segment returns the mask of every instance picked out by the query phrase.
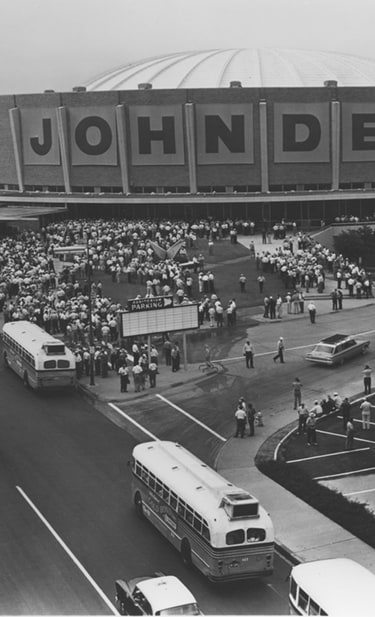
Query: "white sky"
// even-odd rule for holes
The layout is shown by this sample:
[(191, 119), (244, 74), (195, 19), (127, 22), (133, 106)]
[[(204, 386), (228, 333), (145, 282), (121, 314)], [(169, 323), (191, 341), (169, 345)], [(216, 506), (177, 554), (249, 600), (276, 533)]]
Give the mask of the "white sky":
[(375, 59), (375, 0), (50, 0), (0, 0), (0, 94), (39, 92), (49, 88), (59, 91), (67, 91), (114, 67), (147, 57), (178, 51), (224, 48), (246, 48), (273, 47), (322, 50), (353, 54)]

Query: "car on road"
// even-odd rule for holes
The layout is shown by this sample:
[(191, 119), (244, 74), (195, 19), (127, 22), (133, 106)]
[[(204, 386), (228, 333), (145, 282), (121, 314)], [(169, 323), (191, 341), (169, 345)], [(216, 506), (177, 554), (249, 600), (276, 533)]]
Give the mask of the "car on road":
[(117, 609), (121, 615), (202, 615), (196, 600), (190, 591), (177, 577), (156, 572), (153, 575), (134, 578), (126, 582), (120, 579), (115, 581), (116, 593), (115, 599)]
[(315, 345), (312, 351), (308, 352), (305, 357), (308, 361), (332, 366), (341, 365), (347, 360), (364, 353), (369, 349), (370, 341), (353, 337), (353, 336), (345, 334), (335, 334), (331, 336), (323, 339), (319, 343)]

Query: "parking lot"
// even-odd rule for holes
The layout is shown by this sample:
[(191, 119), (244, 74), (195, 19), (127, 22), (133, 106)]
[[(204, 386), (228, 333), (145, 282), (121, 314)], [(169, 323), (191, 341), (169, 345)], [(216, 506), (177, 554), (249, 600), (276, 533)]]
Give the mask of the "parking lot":
[(293, 468), (297, 467), (325, 486), (342, 493), (345, 497), (365, 504), (375, 512), (375, 422), (371, 421), (369, 430), (363, 430), (362, 426), (360, 406), (361, 400), (357, 400), (352, 407), (352, 417), (355, 429), (354, 448), (350, 450), (345, 449), (345, 435), (342, 416), (338, 413), (326, 416), (319, 420), (317, 426), (317, 446), (307, 447), (307, 435), (297, 435), (297, 428), (290, 433), (288, 438), (284, 441), (282, 452), (286, 462)]

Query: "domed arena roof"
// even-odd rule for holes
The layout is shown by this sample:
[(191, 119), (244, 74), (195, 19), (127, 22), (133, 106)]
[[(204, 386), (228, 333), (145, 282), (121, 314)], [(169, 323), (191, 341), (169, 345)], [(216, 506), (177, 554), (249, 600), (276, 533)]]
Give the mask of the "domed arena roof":
[(87, 82), (86, 87), (88, 91), (109, 90), (136, 90), (140, 84), (150, 83), (153, 89), (206, 88), (228, 87), (231, 81), (240, 81), (243, 87), (312, 87), (323, 86), (326, 80), (336, 80), (339, 86), (375, 86), (375, 60), (360, 57), (352, 55), (321, 51), (265, 48), (263, 49), (220, 49), (201, 51), (181, 52), (142, 60), (121, 66)]

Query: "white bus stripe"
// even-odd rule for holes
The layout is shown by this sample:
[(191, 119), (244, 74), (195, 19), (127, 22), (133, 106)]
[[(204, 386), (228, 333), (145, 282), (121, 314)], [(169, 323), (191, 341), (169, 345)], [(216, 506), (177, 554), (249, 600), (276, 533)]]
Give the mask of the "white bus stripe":
[(227, 439), (223, 437), (214, 431), (209, 427), (184, 410), (167, 399), (163, 396), (159, 394), (155, 395), (161, 400), (175, 409), (184, 415), (203, 428), (222, 441), (226, 443)]
[(295, 459), (287, 461), (287, 464), (291, 463), (295, 463), (308, 461), (323, 458), (341, 455), (344, 454), (349, 454), (354, 452), (358, 452), (368, 450), (370, 450), (370, 447), (366, 447), (364, 448), (349, 450), (339, 451), (341, 452), (330, 453), (308, 457), (303, 458), (299, 459)]
[(312, 479), (316, 480), (323, 480), (345, 476), (347, 476), (366, 473), (370, 471), (374, 471), (375, 467), (370, 467), (372, 468), (366, 468), (357, 470), (353, 470), (348, 472), (343, 472), (336, 474), (324, 476), (316, 477)]
[(115, 607), (83, 566), (65, 543), (31, 500), (20, 486), (16, 486), (16, 488), (25, 500), (37, 515), (41, 521), (47, 528), (63, 549), (82, 573), (112, 612), (116, 615), (120, 615), (119, 614)]
[(118, 413), (135, 426), (142, 431), (147, 435), (153, 440), (157, 441), (159, 439), (140, 424), (134, 420), (127, 414), (114, 404), (113, 403), (109, 403), (107, 404), (111, 407)]

